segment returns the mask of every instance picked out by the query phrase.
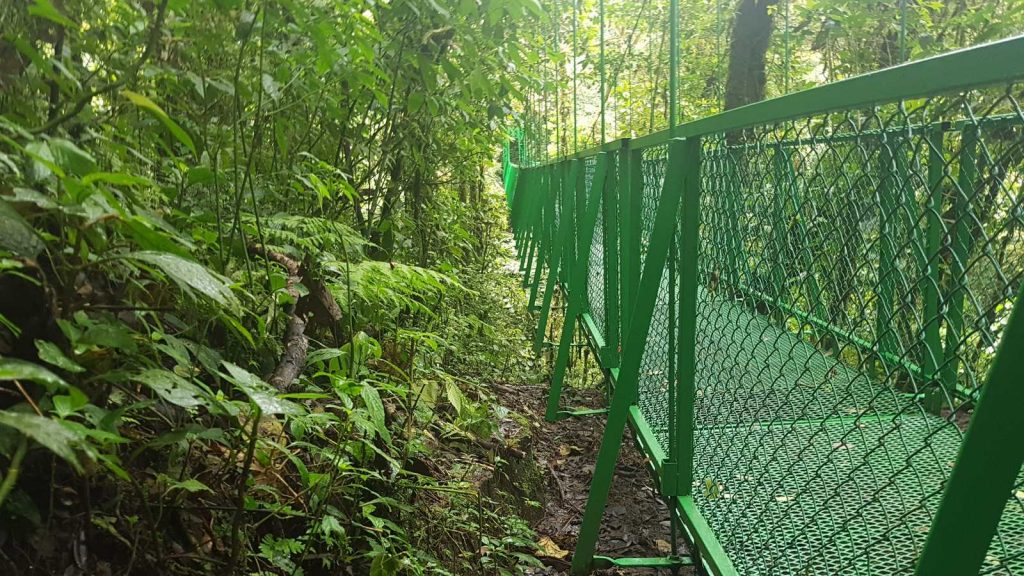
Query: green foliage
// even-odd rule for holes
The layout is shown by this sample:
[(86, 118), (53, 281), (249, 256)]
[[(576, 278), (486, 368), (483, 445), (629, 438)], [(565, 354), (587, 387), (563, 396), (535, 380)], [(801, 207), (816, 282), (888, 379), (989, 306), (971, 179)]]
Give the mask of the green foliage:
[[(422, 524), (421, 490), (449, 482), (410, 471), (413, 461), (440, 449), (438, 442), (490, 438), (495, 430), (493, 397), (450, 359), (473, 353), (476, 334), (461, 329), (461, 309), (479, 305), (480, 294), (463, 282), (493, 265), (502, 223), (501, 197), (490, 188), (490, 170), (510, 101), (521, 96), (528, 53), (516, 47), (519, 27), (541, 15), (538, 2), (462, 2), (452, 6), (430, 0), (376, 3), (349, 0), (238, 2), (33, 0), (0, 6), (0, 181), (0, 479), (0, 523), (29, 521), (54, 542), (83, 542), (88, 555), (71, 557), (72, 546), (31, 547), (27, 530), (1, 544), (5, 554), (58, 573), (74, 562), (91, 574), (101, 562), (118, 572), (203, 573), (218, 572), (309, 573), (351, 565), (357, 573), (466, 573), (480, 568), (466, 556), (415, 544), (434, 529)], [(512, 572), (532, 540), (525, 525), (512, 525), (505, 519), (449, 526), (466, 543), (491, 538), (487, 569)], [(285, 357), (300, 362), (297, 388), (278, 389), (271, 383)], [(84, 528), (56, 521), (52, 501), (93, 522)], [(324, 308), (323, 295), (334, 297), (341, 317)], [(303, 321), (303, 341), (288, 331), (297, 318)], [(478, 502), (458, 501), (463, 511), (475, 510)]]

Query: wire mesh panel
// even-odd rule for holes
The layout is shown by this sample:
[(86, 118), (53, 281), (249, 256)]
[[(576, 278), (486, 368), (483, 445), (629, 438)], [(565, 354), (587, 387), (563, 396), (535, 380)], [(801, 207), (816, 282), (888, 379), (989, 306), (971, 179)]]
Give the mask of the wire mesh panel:
[(642, 179), (641, 212), (640, 258), (641, 270), (645, 259), (647, 250), (650, 240), (657, 203), (663, 184), (667, 170), (668, 150), (667, 145), (658, 145), (644, 149), (641, 153), (641, 169)]
[(596, 155), (586, 159), (586, 170), (587, 178), (586, 195), (588, 204), (592, 202), (598, 202), (598, 216), (595, 222), (594, 234), (588, 255), (589, 259), (587, 291), (588, 310), (603, 339), (606, 334), (605, 311), (605, 276), (603, 214), (603, 190), (592, 185), (596, 166)]
[[(1018, 108), (1021, 86), (1010, 86), (832, 113), (703, 137), (695, 407), (695, 500), (739, 572), (745, 575), (892, 574), (912, 571), (958, 451), (971, 404), (987, 370), (1024, 272), (1024, 194), (1024, 120)], [(1024, 491), (1012, 494), (982, 571), (994, 574), (1024, 574)]]
[[(662, 274), (649, 334), (643, 353), (638, 381), (638, 408), (664, 451), (669, 451), (669, 430), (672, 407), (670, 391), (675, 383), (671, 361), (672, 357), (670, 315), (670, 271)], [(641, 153), (641, 165), (642, 185), (640, 223), (640, 252), (641, 270), (650, 243), (657, 206), (666, 175), (668, 158), (668, 145), (659, 145), (644, 149)]]

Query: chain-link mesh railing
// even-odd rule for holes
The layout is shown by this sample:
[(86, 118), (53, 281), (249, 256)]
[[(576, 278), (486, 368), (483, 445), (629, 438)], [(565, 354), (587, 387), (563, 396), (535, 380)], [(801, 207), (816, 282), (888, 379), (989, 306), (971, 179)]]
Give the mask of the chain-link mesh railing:
[(593, 187), (593, 181), (596, 168), (596, 156), (591, 156), (584, 160), (585, 172), (585, 196), (587, 203), (598, 202), (598, 217), (595, 222), (593, 239), (587, 255), (589, 259), (587, 290), (587, 296), (588, 310), (602, 338), (606, 335), (605, 310), (605, 276), (603, 210), (603, 190)]
[[(822, 115), (704, 137), (697, 341), (695, 492), (700, 508), (741, 574), (894, 574), (913, 570), (970, 416), (968, 407), (988, 367), (1024, 270), (1021, 179), (1024, 174), (1024, 119), (1019, 110), (1020, 86), (1011, 86)], [(1010, 499), (983, 573), (1024, 574), (1024, 512), (1016, 494)]]
[[(672, 231), (668, 261), (655, 296), (650, 328), (641, 348), (621, 351), (640, 353), (636, 404), (661, 466), (692, 453), (692, 494), (696, 507), (739, 575), (886, 575), (912, 572), (923, 549), (977, 400), (1024, 278), (1024, 119), (1020, 106), (1024, 84), (1005, 84), (920, 98), (884, 101), (865, 107), (837, 106), (825, 113), (775, 115), (785, 121), (742, 123), (743, 129), (713, 132), (680, 126), (688, 138), (700, 138), (699, 219), (695, 278), (685, 260), (681, 223)], [(595, 185), (599, 157), (589, 153), (557, 167), (554, 224), (571, 227), (565, 250), (575, 250), (585, 207), (597, 203), (593, 240), (573, 262), (588, 266), (580, 312), (588, 310), (602, 338), (623, 315), (608, 313), (606, 302), (620, 302), (621, 311), (637, 302), (638, 274), (658, 243), (653, 224), (666, 188), (684, 184), (667, 180), (671, 148), (667, 135), (604, 153), (614, 194)], [(1024, 574), (1024, 471), (1010, 495), (980, 572), (987, 574)], [(692, 384), (678, 374), (680, 314), (693, 308), (679, 301), (696, 282), (695, 373)], [(692, 407), (693, 427), (683, 430), (676, 421), (678, 407)], [(620, 293), (610, 286), (609, 258), (615, 265)], [(569, 179), (577, 169), (582, 199)], [(627, 325), (614, 325), (626, 342)], [(623, 218), (606, 221), (610, 209)]]

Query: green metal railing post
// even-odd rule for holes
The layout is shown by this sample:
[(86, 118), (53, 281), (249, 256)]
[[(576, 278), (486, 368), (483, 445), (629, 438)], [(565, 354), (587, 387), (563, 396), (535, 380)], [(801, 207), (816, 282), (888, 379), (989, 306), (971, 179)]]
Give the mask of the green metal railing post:
[(628, 417), (629, 407), (636, 401), (641, 360), (652, 321), (657, 295), (667, 259), (680, 202), (680, 182), (684, 174), (685, 140), (672, 140), (669, 145), (668, 169), (660, 196), (649, 247), (646, 256), (635, 306), (624, 346), (623, 360), (598, 454), (587, 502), (572, 562), (572, 574), (579, 576), (587, 573), (591, 567), (599, 530), (621, 445), (621, 440)]
[(1020, 385), (1024, 369), (1024, 287), (1016, 296), (1016, 303), (973, 414), (948, 481), (915, 572), (917, 576), (960, 576), (979, 573), (1004, 509), (1009, 499), (1024, 460), (1024, 420), (1019, 415), (1024, 402), (1024, 386)]
[[(589, 267), (589, 252), (594, 234), (594, 225), (599, 213), (598, 208), (600, 203), (595, 200), (585, 204), (586, 208), (583, 217), (577, 219), (579, 226), (579, 247), (578, 257), (569, 256), (571, 275), (561, 335), (558, 344), (558, 353), (552, 374), (545, 417), (549, 421), (558, 420), (560, 397), (573, 340), (577, 319), (583, 310), (586, 299), (586, 284)], [(607, 172), (608, 153), (600, 153), (597, 157), (597, 164), (591, 186), (604, 186)], [(577, 181), (583, 180), (577, 176)]]
[(526, 230), (528, 246), (523, 283), (523, 288), (530, 288), (531, 281), (542, 255), (539, 250), (540, 244), (538, 221), (540, 220), (543, 195), (542, 191), (546, 181), (544, 168), (542, 168), (537, 170), (537, 181), (530, 198), (524, 224)]
[(640, 274), (640, 257), (642, 204), (644, 189), (642, 166), (643, 162), (642, 150), (629, 147), (624, 157), (626, 176), (623, 183), (621, 238), (622, 239), (621, 258), (622, 262), (620, 288), (622, 292), (622, 313), (621, 326), (623, 335), (627, 334), (632, 317), (632, 310), (635, 305)]
[(573, 4), (572, 21), (572, 43), (573, 47), (572, 54), (572, 79), (573, 101), (573, 154), (578, 153), (578, 108), (577, 85), (577, 60), (578, 56), (577, 51), (578, 21), (578, 6), (579, 0), (572, 0)]
[[(772, 159), (775, 187), (772, 194), (772, 217), (771, 221), (777, 223), (772, 229), (772, 236), (773, 246), (767, 246), (766, 250), (772, 251), (776, 254), (786, 254), (788, 250), (788, 239), (785, 227), (780, 223), (785, 222), (785, 193), (787, 178), (787, 171), (781, 155), (775, 154)], [(787, 304), (791, 298), (788, 288), (786, 271), (783, 267), (784, 257), (764, 255), (771, 263), (771, 288), (770, 293), (774, 296), (776, 303), (772, 308), (772, 317), (781, 322), (786, 315), (783, 305)]]
[(672, 457), (678, 464), (674, 495), (687, 496), (692, 495), (694, 447), (696, 380), (696, 343), (698, 304), (698, 291), (701, 283), (698, 264), (699, 252), (699, 231), (701, 219), (701, 138), (694, 137), (686, 140), (682, 153), (685, 170), (682, 183), (681, 227), (679, 237), (679, 258), (677, 264), (679, 283), (679, 311), (677, 325), (677, 394), (675, 424), (677, 431), (677, 445)]
[(805, 277), (803, 281), (809, 308), (812, 314), (824, 319), (827, 315), (821, 303), (821, 292), (814, 269), (815, 265), (804, 216), (802, 212), (803, 202), (800, 189), (789, 154), (781, 146), (776, 148), (775, 153), (776, 161), (780, 163), (782, 169), (783, 183), (783, 189), (785, 193), (784, 204), (787, 200), (791, 207), (791, 213), (789, 217), (793, 223), (797, 233), (798, 251), (798, 257)]
[(567, 288), (575, 257), (576, 236), (575, 231), (577, 189), (581, 186), (584, 175), (582, 161), (576, 169), (576, 176), (567, 186), (563, 187), (561, 212), (565, 218), (567, 238), (565, 243), (562, 247), (563, 252), (562, 265), (558, 279), (563, 289)]
[(925, 377), (931, 381), (941, 382), (943, 393), (951, 394), (955, 389), (955, 381), (940, 380), (939, 367), (944, 365), (940, 328), (942, 320), (939, 307), (940, 271), (942, 256), (942, 239), (945, 228), (942, 218), (945, 164), (944, 147), (944, 127), (940, 125), (931, 129), (927, 135), (928, 155), (927, 165), (928, 195), (926, 207), (926, 247), (927, 269), (921, 280), (921, 292), (923, 296), (923, 363)]
[(619, 366), (620, 316), (621, 305), (620, 298), (620, 220), (619, 215), (622, 197), (622, 183), (625, 178), (623, 158), (628, 154), (628, 139), (624, 139), (619, 149), (610, 156), (609, 163), (616, 162), (615, 179), (609, 178), (605, 187), (604, 206), (603, 244), (605, 271), (604, 277), (605, 283), (604, 301), (605, 305), (605, 344), (604, 365), (608, 368), (614, 368)]
[(550, 239), (545, 222), (550, 216), (548, 207), (551, 194), (554, 187), (554, 166), (550, 165), (542, 168), (545, 174), (545, 184), (538, 192), (538, 216), (535, 222), (535, 235), (538, 239), (539, 255), (530, 286), (528, 302), (528, 310), (534, 310), (542, 274), (545, 264), (550, 269), (551, 252), (550, 247)]
[(972, 198), (974, 194), (974, 183), (977, 177), (976, 161), (978, 144), (978, 130), (976, 125), (967, 125), (961, 132), (961, 147), (958, 160), (959, 170), (954, 188), (955, 198), (953, 202), (954, 220), (950, 234), (951, 248), (951, 256), (949, 266), (949, 279), (945, 284), (951, 290), (947, 296), (945, 320), (946, 324), (946, 338), (944, 354), (945, 362), (941, 370), (941, 379), (945, 384), (958, 382), (959, 362), (958, 347), (960, 346), (964, 328), (964, 301), (967, 291), (966, 266), (973, 242), (971, 238), (971, 225), (974, 220)]
[(882, 362), (885, 355), (894, 353), (896, 348), (893, 328), (893, 301), (898, 268), (896, 260), (897, 214), (896, 188), (899, 184), (897, 180), (897, 172), (894, 165), (896, 158), (888, 140), (883, 139), (880, 152), (880, 170), (882, 177), (877, 191), (879, 200), (879, 228), (878, 232), (879, 252), (879, 263), (877, 271), (876, 320), (874, 332), (878, 355), (878, 362)]
[[(569, 232), (570, 224), (567, 211), (563, 209), (554, 223), (555, 239), (551, 249), (552, 253), (551, 262), (540, 307), (538, 323), (535, 331), (533, 347), (534, 353), (540, 353), (543, 343), (555, 287), (565, 266), (564, 262), (568, 252), (563, 248), (569, 241)], [(578, 176), (580, 162), (576, 160), (568, 160), (558, 163), (555, 168), (556, 177), (560, 179), (560, 183), (555, 192), (560, 194), (564, 197), (566, 189), (573, 187)]]

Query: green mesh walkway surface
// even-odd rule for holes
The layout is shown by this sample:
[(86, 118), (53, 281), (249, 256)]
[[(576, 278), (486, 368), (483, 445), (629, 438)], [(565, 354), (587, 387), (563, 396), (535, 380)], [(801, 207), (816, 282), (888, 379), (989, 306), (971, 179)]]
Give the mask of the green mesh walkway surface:
[[(727, 301), (702, 291), (699, 300), (694, 497), (741, 575), (893, 574), (912, 571), (940, 499), (942, 486), (956, 458), (962, 435), (954, 423), (921, 411), (914, 402), (850, 368), (791, 333), (773, 326), (767, 316), (748, 310), (742, 302)], [(1008, 557), (1002, 550), (1024, 550), (1024, 506), (1008, 506), (988, 560), (994, 574), (1024, 574), (1024, 558)], [(667, 444), (667, 429), (657, 428), (658, 440)]]
[[(950, 472), (960, 444), (960, 433), (940, 418), (928, 414), (821, 422), (700, 428), (696, 436), (695, 499), (741, 575), (774, 576), (778, 574), (815, 575), (893, 574), (911, 572), (923, 545), (941, 495), (942, 484)], [(1024, 574), (1024, 559), (1007, 555), (1003, 551), (1024, 549), (1024, 512), (1019, 505), (1005, 508), (998, 535), (987, 557), (985, 574)]]

